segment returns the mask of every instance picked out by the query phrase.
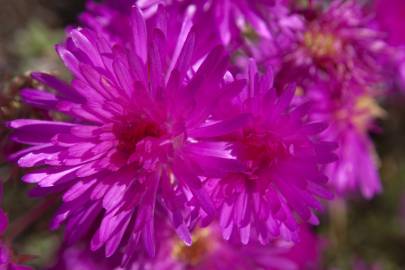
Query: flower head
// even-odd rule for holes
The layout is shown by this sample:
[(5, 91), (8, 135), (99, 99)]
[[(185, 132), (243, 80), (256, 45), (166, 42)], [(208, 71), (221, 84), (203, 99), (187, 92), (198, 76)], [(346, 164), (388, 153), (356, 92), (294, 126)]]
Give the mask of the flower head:
[(312, 119), (320, 121), (327, 121), (331, 125), (320, 135), (322, 139), (336, 141), (339, 145), (337, 152), (339, 159), (336, 163), (330, 164), (326, 167), (326, 173), (331, 179), (330, 183), (339, 194), (344, 195), (349, 192), (360, 191), (364, 197), (369, 198), (380, 192), (382, 188), (379, 177), (378, 168), (378, 157), (375, 151), (374, 146), (369, 136), (369, 132), (375, 132), (379, 130), (375, 120), (385, 116), (385, 112), (378, 104), (371, 91), (367, 94), (360, 94), (356, 91), (352, 92), (348, 90), (342, 91), (339, 86), (334, 86), (330, 84), (318, 84), (315, 88), (310, 90), (311, 95), (310, 99), (317, 105), (312, 112)]
[[(309, 230), (302, 227), (299, 232), (302, 237), (302, 241), (296, 245), (290, 242), (277, 241), (265, 246), (255, 243), (244, 245), (223, 240), (217, 225), (214, 224), (208, 228), (197, 228), (193, 233), (193, 243), (190, 247), (180, 241), (166, 228), (162, 228), (157, 236), (160, 240), (157, 254), (155, 258), (150, 258), (140, 255), (137, 258), (127, 269), (154, 269), (169, 270), (173, 269), (180, 270), (201, 270), (205, 269), (218, 270), (224, 270), (230, 267), (237, 269), (291, 270), (306, 269), (313, 269), (309, 266), (317, 262), (319, 258), (319, 252), (321, 247), (320, 242)], [(81, 245), (75, 245), (75, 246), (63, 248), (57, 263), (52, 269), (58, 270), (78, 268), (85, 270), (100, 269), (110, 269), (119, 270), (118, 264), (115, 258), (103, 258), (100, 254), (92, 253), (87, 250)]]
[(305, 26), (303, 30), (296, 33), (296, 43), (281, 52), (284, 62), (279, 69), (280, 75), (279, 80), (287, 81), (293, 75), (296, 79), (298, 84), (306, 89), (306, 83), (318, 80), (328, 81), (339, 81), (343, 84), (357, 84), (365, 88), (371, 84), (381, 83), (383, 73), (382, 64), (387, 60), (389, 53), (388, 47), (383, 34), (377, 27), (376, 21), (364, 11), (364, 7), (356, 1), (347, 1), (335, 0), (324, 8), (315, 5), (311, 6), (302, 14)]
[(241, 242), (246, 244), (252, 239), (257, 239), (264, 244), (279, 236), (289, 240), (297, 240), (296, 233), (298, 226), (295, 213), (305, 220), (317, 225), (318, 221), (312, 210), (322, 210), (322, 205), (315, 197), (331, 198), (331, 194), (325, 189), (324, 185), (327, 181), (321, 170), (322, 165), (334, 161), (336, 157), (332, 152), (336, 147), (333, 143), (317, 140), (316, 136), (327, 126), (323, 123), (308, 123), (308, 106), (295, 107), (290, 104), (294, 95), (295, 87), (291, 86), (278, 93), (272, 86), (272, 75), (269, 69), (265, 75), (261, 75), (257, 72), (255, 64), (250, 63), (248, 78), (248, 85), (227, 109), (232, 106), (237, 113), (244, 113), (251, 116), (247, 125), (230, 139), (233, 143), (232, 152), (244, 166), (245, 170), (239, 173), (231, 173), (219, 179), (210, 179), (206, 184), (220, 212), (220, 224), (224, 238), (229, 240), (233, 236), (240, 238)]
[[(303, 249), (304, 245), (311, 245), (314, 250), (318, 250), (318, 243), (314, 236), (302, 238), (302, 242), (295, 246), (292, 242), (276, 241), (264, 246), (257, 242), (253, 242), (246, 245), (240, 243), (224, 240), (221, 235), (220, 229), (217, 224), (212, 224), (209, 228), (199, 228), (193, 232), (193, 245), (187, 246), (170, 236), (164, 240), (156, 258), (147, 260), (142, 263), (145, 268), (166, 270), (173, 269), (181, 269), (201, 270), (206, 269), (219, 270), (223, 270), (231, 268), (240, 269), (290, 270), (294, 270), (301, 269), (300, 266), (305, 267), (305, 263), (301, 264), (300, 260), (311, 259), (318, 260), (314, 257), (305, 257), (310, 253), (305, 253)], [(299, 234), (301, 235), (310, 233), (300, 229)]]
[(329, 122), (329, 128), (321, 134), (321, 138), (326, 140), (337, 141), (340, 147), (338, 151), (339, 161), (327, 166), (327, 175), (331, 178), (331, 182), (338, 192), (342, 194), (359, 189), (365, 197), (371, 197), (381, 190), (378, 174), (376, 157), (372, 143), (367, 133), (375, 127), (374, 120), (382, 114), (374, 98), (379, 91), (383, 90), (393, 63), (393, 52), (372, 16), (365, 12), (364, 6), (356, 1), (345, 1), (335, 0), (323, 8), (316, 4), (308, 6), (301, 13), (305, 23), (305, 29), (297, 34), (296, 44), (283, 51), (283, 60), (277, 70), (276, 85), (282, 86), (290, 82), (291, 78), (295, 79), (299, 86), (300, 92), (297, 102), (310, 101), (317, 105), (311, 111), (312, 120)]
[[(200, 215), (211, 217), (215, 210), (204, 188), (200, 177), (206, 174), (221, 176), (228, 170), (238, 169), (238, 164), (228, 153), (225, 142), (212, 140), (212, 134), (224, 135), (243, 125), (243, 118), (219, 120), (212, 125), (206, 122), (220, 101), (239, 92), (242, 85), (240, 81), (229, 83), (222, 82), (228, 60), (223, 48), (218, 46), (197, 65), (193, 65), (193, 54), (196, 35), (192, 27), (185, 27), (178, 31), (166, 28), (164, 15), (146, 23), (141, 11), (134, 6), (129, 17), (131, 26), (131, 42), (116, 42), (113, 46), (104, 39), (103, 35), (86, 28), (71, 30), (65, 43), (57, 46), (57, 52), (74, 77), (69, 85), (47, 74), (33, 73), (34, 78), (55, 89), (56, 94), (30, 89), (23, 90), (26, 102), (64, 113), (70, 118), (66, 122), (19, 119), (8, 124), (14, 130), (13, 139), (31, 146), (13, 156), (21, 167), (39, 167), (24, 176), (23, 181), (39, 185), (31, 194), (42, 196), (50, 193), (63, 192), (63, 203), (55, 216), (52, 227), (57, 228), (66, 220), (66, 238), (71, 242), (77, 240), (95, 228), (96, 232), (91, 241), (92, 251), (104, 246), (107, 257), (124, 248), (124, 263), (129, 263), (141, 241), (149, 254), (155, 254), (155, 212), (163, 211), (182, 241), (191, 244), (189, 228)], [(177, 39), (175, 48), (166, 46), (166, 41)], [(206, 133), (196, 139), (192, 138), (192, 133)]]

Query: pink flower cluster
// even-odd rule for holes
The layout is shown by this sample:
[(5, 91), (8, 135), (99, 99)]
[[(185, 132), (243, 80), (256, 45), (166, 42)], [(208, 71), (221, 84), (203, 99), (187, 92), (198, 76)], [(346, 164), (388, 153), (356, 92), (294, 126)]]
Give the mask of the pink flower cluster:
[(26, 103), (47, 110), (64, 114), (64, 121), (17, 119), (7, 123), (13, 131), (12, 140), (28, 146), (10, 157), (22, 167), (31, 168), (22, 181), (36, 185), (30, 192), (34, 197), (60, 193), (61, 204), (51, 224), (53, 230), (64, 224), (65, 243), (60, 252), (60, 260), (54, 269), (263, 269), (316, 269), (321, 245), (306, 224), (319, 225), (317, 213), (323, 210), (323, 201), (359, 192), (368, 199), (381, 191), (377, 156), (368, 133), (380, 131), (374, 120), (386, 114), (378, 105), (378, 99), (390, 92), (393, 84), (401, 82), (402, 43), (398, 37), (387, 38), (383, 29), (399, 25), (370, 16), (374, 11), (353, 0), (334, 0), (326, 5), (320, 1), (307, 1), (305, 5), (279, 0), (169, 0), (107, 1), (100, 3), (88, 1), (87, 10), (80, 16), (81, 26), (69, 28), (65, 41), (56, 46), (56, 51), (73, 77), (68, 83), (46, 73), (34, 72), (33, 78), (53, 90), (24, 89), (21, 94)]

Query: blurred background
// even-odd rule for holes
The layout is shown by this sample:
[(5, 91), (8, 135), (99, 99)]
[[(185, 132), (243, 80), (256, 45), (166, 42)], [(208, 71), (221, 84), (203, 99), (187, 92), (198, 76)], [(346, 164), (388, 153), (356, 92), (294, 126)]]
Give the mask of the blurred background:
[[(374, 136), (380, 158), (381, 172), (385, 192), (370, 201), (354, 197), (347, 201), (335, 201), (329, 205), (329, 210), (323, 214), (321, 225), (317, 230), (325, 241), (325, 249), (321, 269), (396, 270), (405, 270), (405, 98), (397, 93), (383, 99), (383, 106), (388, 114), (381, 122), (382, 132)], [(2, 122), (18, 117), (23, 118), (50, 117), (43, 112), (31, 108), (21, 103), (18, 95), (19, 89), (34, 84), (27, 75), (33, 70), (50, 72), (66, 78), (66, 73), (54, 51), (54, 44), (62, 40), (65, 27), (76, 23), (77, 15), (85, 8), (84, 0), (0, 0), (0, 116)], [(61, 242), (61, 232), (49, 232), (47, 229), (53, 208), (57, 207), (58, 201), (52, 197), (46, 200), (30, 199), (26, 194), (29, 188), (20, 183), (21, 172), (14, 166), (6, 162), (6, 154), (16, 150), (15, 146), (6, 141), (8, 131), (1, 124), (0, 131), (1, 135), (0, 176), (5, 183), (3, 205), (10, 218), (10, 225), (4, 240), (12, 244), (19, 254), (26, 254), (30, 264), (38, 269), (44, 269), (51, 264)]]

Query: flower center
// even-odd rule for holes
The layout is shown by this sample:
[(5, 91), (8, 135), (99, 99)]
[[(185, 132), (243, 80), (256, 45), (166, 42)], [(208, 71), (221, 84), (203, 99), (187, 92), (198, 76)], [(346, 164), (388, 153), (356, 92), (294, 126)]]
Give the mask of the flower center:
[(193, 266), (198, 265), (208, 253), (211, 253), (215, 247), (214, 239), (210, 239), (210, 230), (205, 228), (206, 229), (199, 229), (194, 232), (192, 238), (193, 238), (193, 242), (191, 246), (185, 245), (183, 241), (179, 240), (175, 240), (172, 251), (172, 256), (177, 260)]
[(309, 30), (304, 34), (304, 38), (303, 42), (305, 47), (310, 53), (313, 57), (318, 58), (330, 57), (336, 55), (338, 51), (341, 46), (341, 41), (337, 37), (330, 33), (325, 33), (315, 30)]
[(287, 147), (268, 132), (262, 132), (257, 130), (253, 128), (246, 128), (243, 130), (243, 134), (241, 142), (242, 147), (241, 147), (239, 155), (245, 163), (252, 173), (259, 171), (263, 168), (267, 167), (273, 162), (277, 159), (289, 155)]
[(129, 154), (135, 151), (137, 144), (141, 141), (147, 138), (158, 138), (164, 135), (165, 131), (156, 123), (147, 119), (135, 119), (123, 125), (117, 126), (114, 127), (114, 131), (119, 142), (118, 145), (118, 150), (124, 153)]
[(377, 103), (375, 99), (369, 96), (364, 95), (358, 98), (352, 108), (347, 109), (343, 109), (336, 112), (335, 116), (338, 120), (353, 124), (359, 131), (367, 132), (370, 124), (375, 118), (381, 118), (385, 116), (385, 112)]

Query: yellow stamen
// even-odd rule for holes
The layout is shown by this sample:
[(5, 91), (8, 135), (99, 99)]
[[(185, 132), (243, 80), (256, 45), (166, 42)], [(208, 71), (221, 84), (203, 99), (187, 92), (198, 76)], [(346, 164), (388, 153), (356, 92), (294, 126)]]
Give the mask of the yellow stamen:
[(369, 96), (363, 96), (359, 98), (358, 99), (355, 105), (355, 109), (356, 113), (354, 115), (352, 120), (355, 126), (359, 128), (361, 130), (366, 131), (368, 127), (368, 125), (373, 119), (385, 117), (386, 113), (384, 109), (379, 106), (375, 99)]
[(215, 247), (215, 243), (210, 238), (210, 233), (209, 229), (199, 229), (194, 232), (192, 238), (193, 242), (191, 246), (185, 245), (183, 241), (179, 240), (175, 240), (173, 245), (172, 256), (176, 259), (183, 262), (187, 263), (189, 265), (198, 265), (207, 254), (208, 253), (213, 251)]
[(300, 96), (304, 96), (304, 91), (303, 87), (299, 86), (296, 87), (295, 96), (302, 97)]
[(333, 35), (329, 33), (324, 33), (317, 31), (313, 31), (309, 30), (304, 35), (304, 45), (315, 58), (320, 58), (328, 56), (332, 56), (337, 53), (341, 43), (338, 38)]
[(365, 95), (358, 98), (355, 103), (352, 109), (344, 109), (340, 110), (335, 113), (335, 118), (338, 120), (351, 123), (361, 131), (363, 132), (367, 132), (370, 124), (374, 119), (378, 118), (382, 118), (386, 116), (385, 110), (380, 107), (377, 102), (374, 98), (370, 96)]

